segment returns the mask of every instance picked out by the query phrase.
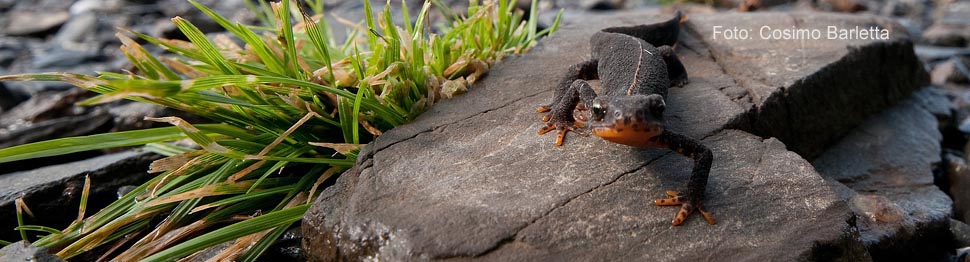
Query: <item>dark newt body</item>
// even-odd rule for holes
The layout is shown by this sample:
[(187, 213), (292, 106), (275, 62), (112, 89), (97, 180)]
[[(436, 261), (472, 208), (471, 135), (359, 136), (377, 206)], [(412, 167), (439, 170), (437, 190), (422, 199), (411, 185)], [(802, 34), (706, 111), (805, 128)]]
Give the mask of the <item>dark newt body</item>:
[[(671, 47), (676, 43), (682, 17), (679, 11), (675, 18), (659, 24), (608, 28), (594, 34), (591, 39), (592, 59), (569, 67), (566, 76), (558, 83), (552, 104), (538, 107), (539, 113), (552, 111), (542, 119), (549, 124), (538, 131), (542, 134), (558, 129), (557, 145), (561, 145), (566, 133), (583, 128), (585, 124), (573, 118), (573, 110), (591, 110), (591, 118), (587, 124), (594, 135), (612, 142), (643, 148), (668, 148), (695, 161), (685, 197), (671, 191), (667, 193), (668, 198), (656, 200), (656, 205), (681, 205), (681, 209), (673, 221), (673, 225), (680, 225), (695, 210), (700, 211), (710, 224), (715, 224), (714, 218), (702, 208), (708, 175), (713, 159), (711, 151), (695, 139), (669, 131), (664, 128), (663, 112), (668, 88), (672, 86), (681, 86), (687, 83), (686, 71)], [(602, 88), (601, 94), (597, 94), (585, 80), (600, 79)]]

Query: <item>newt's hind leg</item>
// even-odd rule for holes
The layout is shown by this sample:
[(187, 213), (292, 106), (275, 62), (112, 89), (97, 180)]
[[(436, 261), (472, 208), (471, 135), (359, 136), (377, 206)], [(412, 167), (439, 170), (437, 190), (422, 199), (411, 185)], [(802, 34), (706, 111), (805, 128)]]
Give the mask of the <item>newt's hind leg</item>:
[(677, 57), (674, 50), (671, 46), (659, 46), (658, 49), (667, 67), (668, 76), (672, 87), (680, 87), (686, 85), (688, 82), (688, 76), (685, 68), (682, 63)]
[[(583, 123), (576, 120), (573, 115), (573, 111), (577, 108), (577, 104), (582, 100), (583, 104), (591, 102), (596, 95), (591, 86), (584, 80), (578, 79), (573, 81), (566, 90), (558, 102), (552, 104), (550, 108), (551, 112), (542, 119), (547, 123), (545, 127), (540, 128), (537, 134), (542, 135), (553, 130), (558, 130), (558, 136), (556, 142), (556, 146), (561, 146), (567, 132), (571, 131), (578, 132), (577, 129), (585, 127)], [(581, 132), (582, 136), (586, 136), (585, 132)]]
[(713, 161), (713, 154), (708, 148), (695, 139), (665, 130), (659, 138), (659, 142), (677, 153), (685, 156), (691, 158), (694, 162), (692, 173), (688, 182), (686, 196), (682, 196), (673, 191), (667, 191), (667, 198), (655, 200), (655, 204), (659, 206), (674, 206), (679, 205), (682, 206), (671, 223), (675, 226), (681, 225), (694, 210), (698, 211), (702, 214), (709, 224), (714, 225), (716, 221), (713, 216), (703, 208), (703, 204), (709, 172)]

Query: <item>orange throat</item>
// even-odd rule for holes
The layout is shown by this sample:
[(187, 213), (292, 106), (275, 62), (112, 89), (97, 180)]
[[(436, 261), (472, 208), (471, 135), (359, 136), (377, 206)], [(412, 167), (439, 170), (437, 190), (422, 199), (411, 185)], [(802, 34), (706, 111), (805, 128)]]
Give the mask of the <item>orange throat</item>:
[[(644, 148), (655, 147), (663, 147), (657, 141), (651, 138), (661, 135), (663, 131), (663, 127), (655, 125), (643, 125), (643, 124), (631, 126), (618, 123), (611, 126), (601, 126), (593, 127), (592, 130), (593, 134), (606, 140), (615, 143)], [(634, 126), (641, 127), (639, 128), (634, 128)]]

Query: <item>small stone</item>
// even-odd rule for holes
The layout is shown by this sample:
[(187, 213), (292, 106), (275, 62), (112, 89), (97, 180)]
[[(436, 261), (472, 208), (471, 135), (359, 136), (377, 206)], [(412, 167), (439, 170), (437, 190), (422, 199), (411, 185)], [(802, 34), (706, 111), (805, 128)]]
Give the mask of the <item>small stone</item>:
[(14, 107), (22, 102), (27, 99), (27, 96), (17, 91), (11, 90), (2, 82), (0, 82), (0, 114)]
[(946, 61), (937, 64), (931, 72), (931, 83), (938, 85), (943, 85), (947, 83), (964, 84), (970, 82), (970, 66), (967, 65), (967, 60), (960, 57), (954, 57)]
[(70, 13), (66, 12), (43, 13), (39, 13), (23, 11), (15, 11), (4, 15), (10, 16), (8, 22), (2, 34), (14, 36), (36, 35), (51, 31), (53, 29), (60, 26), (70, 18)]
[(117, 131), (121, 131), (147, 128), (152, 126), (155, 122), (143, 120), (146, 117), (162, 117), (166, 109), (161, 106), (146, 103), (134, 102), (122, 102), (123, 104), (118, 106), (114, 106), (108, 109), (108, 111), (114, 118), (114, 125), (113, 130)]
[(942, 1), (940, 8), (942, 12), (939, 12), (940, 16), (934, 18), (934, 22), (922, 35), (923, 39), (930, 44), (934, 45), (960, 47), (964, 47), (970, 45), (970, 2), (964, 1)]
[(28, 262), (61, 262), (66, 261), (53, 254), (49, 253), (47, 248), (42, 248), (34, 246), (24, 241), (12, 243), (0, 249), (0, 261), (17, 262), (21, 261)]
[(69, 108), (73, 107), (75, 102), (79, 101), (87, 91), (82, 89), (71, 89), (71, 90), (60, 92), (45, 92), (34, 95), (16, 106), (0, 115), (0, 128), (5, 128), (9, 131), (9, 126), (18, 122), (39, 122), (46, 119), (57, 118), (67, 115)]
[(111, 117), (103, 110), (94, 110), (87, 114), (70, 116), (35, 122), (17, 122), (4, 128), (0, 129), (0, 148), (2, 148), (53, 139), (65, 137), (86, 135), (109, 130)]
[(956, 262), (970, 262), (970, 247), (965, 247), (957, 250), (956, 255), (953, 261)]
[(967, 32), (961, 27), (943, 24), (935, 24), (924, 30), (922, 37), (926, 42), (932, 45), (942, 46), (959, 47), (967, 46), (967, 42), (970, 37), (970, 32)]
[(861, 11), (867, 10), (868, 8), (865, 1), (859, 0), (826, 0), (822, 2), (827, 3), (826, 9), (830, 8), (836, 11), (840, 12), (853, 13)]
[(124, 185), (126, 186), (121, 186), (116, 190), (117, 198), (119, 199), (123, 197), (132, 191), (134, 191), (137, 187), (138, 186), (130, 185)]
[(9, 69), (12, 63), (17, 59), (21, 57), (26, 55), (28, 48), (28, 44), (25, 42), (29, 42), (32, 40), (27, 40), (23, 38), (15, 37), (0, 37), (0, 68), (6, 67)]
[(93, 11), (108, 12), (116, 12), (122, 7), (124, 3), (120, 0), (82, 0), (76, 2), (71, 6), (69, 10), (71, 14), (76, 15), (85, 13), (89, 13)]
[[(31, 64), (36, 69), (40, 71), (48, 71), (44, 68), (61, 67), (70, 67), (79, 65), (90, 61), (94, 61), (100, 59), (100, 53), (98, 48), (86, 48), (83, 46), (76, 47), (72, 46), (63, 46), (59, 44), (53, 44), (42, 50), (39, 50), (34, 54), (35, 58)], [(74, 48), (84, 48), (79, 50)]]
[(860, 195), (852, 199), (852, 205), (858, 209), (869, 221), (873, 221), (880, 224), (888, 224), (897, 223), (903, 220), (905, 215), (905, 211), (886, 197), (875, 195)]
[(970, 117), (963, 119), (957, 127), (958, 130), (964, 133), (969, 134), (970, 134)]
[(599, 11), (614, 10), (623, 9), (626, 3), (626, 0), (580, 0), (580, 7), (586, 10), (594, 10)]
[(219, 255), (227, 249), (233, 245), (234, 241), (227, 241), (222, 243), (208, 247), (202, 250), (196, 252), (180, 261), (189, 262), (204, 262), (209, 261)]
[(917, 45), (913, 48), (918, 57), (919, 56), (921, 60), (928, 61), (936, 61), (950, 58), (956, 56), (966, 56), (970, 55), (970, 48), (964, 48), (944, 47), (925, 45)]
[(950, 219), (950, 230), (952, 233), (957, 246), (962, 247), (970, 247), (970, 226), (963, 222), (958, 220)]
[(144, 32), (154, 37), (160, 38), (177, 39), (184, 39), (185, 37), (177, 28), (168, 18), (159, 18), (149, 25), (144, 28), (148, 29)]
[(295, 223), (277, 240), (263, 256), (265, 258), (269, 261), (306, 261), (306, 257), (305, 252), (302, 246), (302, 227), (300, 223)]
[(953, 198), (953, 210), (955, 218), (962, 221), (970, 221), (970, 168), (962, 157), (952, 154), (945, 154), (944, 164), (945, 164), (944, 170), (946, 178), (950, 185), (948, 189), (950, 194)]
[(97, 21), (98, 18), (96, 14), (89, 12), (76, 14), (63, 26), (55, 36), (53, 42), (60, 43), (81, 42), (85, 36), (93, 35), (98, 28)]
[(12, 6), (18, 2), (17, 0), (0, 0), (0, 12), (5, 11), (6, 11), (12, 7)]

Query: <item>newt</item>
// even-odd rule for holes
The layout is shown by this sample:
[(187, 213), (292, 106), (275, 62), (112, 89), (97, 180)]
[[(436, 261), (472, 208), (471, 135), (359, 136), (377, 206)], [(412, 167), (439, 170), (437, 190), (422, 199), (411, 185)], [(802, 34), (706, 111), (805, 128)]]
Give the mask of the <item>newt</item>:
[[(557, 85), (552, 102), (538, 107), (538, 113), (550, 112), (542, 118), (547, 124), (537, 132), (541, 135), (557, 129), (556, 145), (561, 146), (567, 133), (573, 131), (585, 136), (587, 131), (603, 139), (616, 143), (641, 148), (666, 148), (693, 160), (694, 164), (685, 195), (681, 195), (674, 191), (667, 191), (667, 197), (654, 201), (657, 206), (681, 206), (672, 222), (675, 226), (680, 225), (695, 211), (699, 211), (710, 225), (716, 224), (714, 217), (703, 208), (706, 186), (713, 159), (712, 151), (696, 139), (665, 129), (664, 117), (665, 99), (669, 88), (682, 86), (688, 83), (687, 71), (677, 57), (673, 48), (677, 42), (681, 23), (687, 19), (678, 11), (675, 17), (662, 23), (624, 27), (610, 27), (594, 33), (591, 39), (591, 59), (569, 67), (566, 74)], [(596, 93), (587, 80), (600, 79), (601, 87), (600, 95)], [(581, 114), (574, 116), (574, 112), (590, 111), (588, 120)]]

